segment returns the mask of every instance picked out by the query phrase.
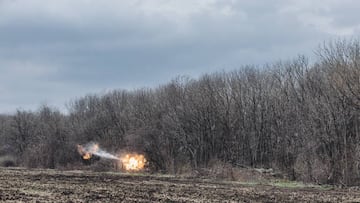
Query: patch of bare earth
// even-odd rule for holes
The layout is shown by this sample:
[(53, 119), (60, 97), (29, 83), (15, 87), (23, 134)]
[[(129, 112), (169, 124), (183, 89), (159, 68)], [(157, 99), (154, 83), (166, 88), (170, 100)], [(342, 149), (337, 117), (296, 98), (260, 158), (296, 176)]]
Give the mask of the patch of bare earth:
[(3, 202), (358, 202), (360, 199), (360, 190), (356, 188), (344, 189), (327, 189), (303, 187), (304, 188), (290, 188), (278, 187), (267, 185), (249, 185), (236, 182), (225, 182), (202, 179), (180, 178), (160, 176), (141, 175), (137, 175), (117, 173), (99, 173), (79, 171), (33, 170), (15, 168), (0, 168), (0, 201)]

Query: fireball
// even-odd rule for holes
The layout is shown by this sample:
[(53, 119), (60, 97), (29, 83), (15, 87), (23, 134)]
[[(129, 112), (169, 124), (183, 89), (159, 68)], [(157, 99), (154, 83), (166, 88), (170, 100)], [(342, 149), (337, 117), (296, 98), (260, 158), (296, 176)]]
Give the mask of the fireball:
[(138, 154), (126, 154), (120, 158), (120, 162), (121, 162), (123, 168), (127, 171), (138, 171), (144, 169), (146, 163), (146, 159), (145, 159), (144, 155)]

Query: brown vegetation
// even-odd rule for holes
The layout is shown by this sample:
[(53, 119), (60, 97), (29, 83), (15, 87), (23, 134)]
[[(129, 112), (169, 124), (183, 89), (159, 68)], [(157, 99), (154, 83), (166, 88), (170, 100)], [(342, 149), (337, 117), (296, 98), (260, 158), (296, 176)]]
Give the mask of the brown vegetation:
[(180, 77), (165, 85), (152, 89), (141, 89), (134, 91), (118, 90), (101, 95), (89, 95), (69, 103), (69, 114), (65, 115), (44, 105), (37, 112), (19, 111), (14, 115), (3, 115), (0, 119), (0, 142), (9, 154), (15, 156), (17, 165), (21, 166), (51, 168), (68, 167), (80, 163), (81, 159), (76, 151), (77, 144), (95, 140), (112, 152), (119, 150), (139, 151), (146, 154), (146, 158), (149, 162), (149, 170), (176, 174), (189, 169), (196, 170), (209, 168), (213, 159), (234, 167), (271, 168), (284, 174), (287, 178), (320, 183), (350, 185), (360, 184), (360, 142), (359, 138), (360, 116), (360, 44), (356, 40), (348, 42), (338, 41), (324, 46), (319, 49), (317, 62), (311, 64), (302, 56), (293, 60), (260, 67), (246, 66), (236, 71), (210, 74), (196, 79)]

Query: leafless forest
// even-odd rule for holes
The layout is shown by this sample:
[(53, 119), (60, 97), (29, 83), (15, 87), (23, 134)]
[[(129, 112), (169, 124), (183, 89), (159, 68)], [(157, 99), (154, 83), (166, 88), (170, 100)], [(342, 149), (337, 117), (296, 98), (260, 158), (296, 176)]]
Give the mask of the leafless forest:
[(357, 40), (339, 41), (323, 44), (316, 52), (317, 60), (310, 62), (303, 55), (292, 60), (259, 66), (244, 66), (232, 72), (221, 72), (204, 75), (197, 79), (179, 77), (166, 84), (153, 89), (145, 88), (132, 91), (118, 90), (102, 94), (91, 94), (74, 100), (69, 103), (69, 114), (64, 114), (57, 110), (44, 105), (37, 111), (18, 110), (14, 115), (0, 115), (0, 164), (4, 166), (18, 166), (48, 168), (65, 168), (75, 166), (82, 163), (75, 145), (90, 141), (96, 141), (110, 151), (126, 150), (139, 151), (145, 154), (148, 161), (148, 170), (167, 173), (181, 173), (186, 170), (193, 170), (212, 167), (212, 163), (225, 163), (233, 167), (270, 168), (280, 172), (291, 179), (320, 183), (348, 185), (360, 184), (360, 45)]

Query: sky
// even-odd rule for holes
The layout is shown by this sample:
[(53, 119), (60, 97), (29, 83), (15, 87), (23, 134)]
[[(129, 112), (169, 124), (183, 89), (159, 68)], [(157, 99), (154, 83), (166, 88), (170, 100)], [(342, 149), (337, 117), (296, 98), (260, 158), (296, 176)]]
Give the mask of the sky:
[(66, 112), (66, 103), (87, 94), (102, 93), (116, 89), (124, 89), (131, 90), (143, 87), (156, 87), (169, 81), (180, 75), (184, 75), (196, 78), (202, 74), (236, 69), (248, 64), (259, 65), (294, 58), (301, 53), (312, 58), (315, 51), (320, 44), (329, 40), (359, 37), (360, 29), (360, 1), (356, 0), (174, 0), (7, 0), (0, 0), (0, 113), (11, 114), (17, 109), (28, 110), (36, 110), (42, 105), (48, 105)]

